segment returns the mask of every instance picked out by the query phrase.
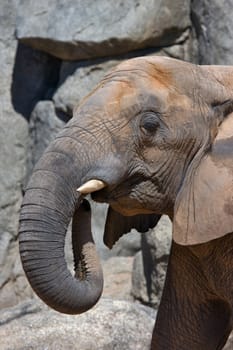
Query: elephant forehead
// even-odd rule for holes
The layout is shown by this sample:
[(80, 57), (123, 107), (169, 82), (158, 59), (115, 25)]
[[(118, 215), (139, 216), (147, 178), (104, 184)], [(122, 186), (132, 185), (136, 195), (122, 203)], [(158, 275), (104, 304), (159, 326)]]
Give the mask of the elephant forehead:
[[(193, 87), (192, 85), (187, 88), (187, 77), (190, 75), (185, 73), (186, 69), (186, 65), (184, 64), (183, 70), (179, 72), (178, 68), (175, 70), (175, 64), (169, 67), (161, 65), (161, 60), (156, 60), (156, 64), (155, 64), (143, 58), (133, 59), (120, 64), (104, 78), (103, 82), (111, 96), (109, 100), (112, 105), (118, 105), (118, 109), (135, 104), (140, 104), (145, 107), (151, 105), (155, 106), (160, 105), (164, 108), (178, 106), (182, 108), (189, 109), (191, 104)], [(174, 60), (178, 67), (182, 66), (179, 61)]]
[(130, 113), (136, 113), (140, 110), (154, 108), (161, 112), (166, 113), (168, 109), (172, 108), (178, 105), (182, 108), (188, 109), (190, 102), (183, 90), (179, 89), (174, 77), (174, 68), (168, 67), (163, 65), (161, 60), (155, 60), (156, 64), (146, 59), (132, 59), (120, 64), (105, 76), (92, 92), (84, 101), (83, 108), (87, 109), (91, 106), (92, 112), (98, 110), (106, 115), (116, 115), (130, 109)]
[(109, 115), (110, 114), (119, 117), (119, 115), (128, 117), (134, 115), (138, 114), (140, 112), (150, 110), (154, 110), (165, 113), (167, 109), (168, 105), (167, 101), (168, 101), (169, 94), (166, 90), (160, 89), (156, 90), (148, 89), (131, 89), (129, 90), (125, 89), (121, 89), (123, 93), (115, 98), (113, 94), (112, 98), (107, 101), (104, 107), (104, 111)]
[(191, 76), (196, 73), (197, 66), (190, 63), (166, 57), (156, 56), (148, 56), (146, 57), (140, 57), (127, 60), (121, 63), (117, 66), (113, 70), (110, 74), (115, 75), (120, 74), (124, 74), (130, 76), (132, 80), (136, 75), (136, 84), (139, 80), (137, 79), (144, 78), (149, 82), (153, 82), (157, 88), (163, 86), (168, 87), (172, 86), (177, 88), (180, 84), (180, 80), (182, 85), (186, 85)]
[(174, 81), (170, 72), (167, 72), (163, 70), (153, 66), (153, 69), (147, 69), (145, 65), (145, 67), (134, 67), (134, 66), (129, 69), (123, 69), (120, 65), (116, 69), (111, 72), (104, 78), (103, 83), (109, 83), (118, 82), (124, 85), (124, 93), (127, 89), (127, 87), (138, 91), (142, 90), (146, 90), (150, 91), (151, 89), (156, 90), (160, 90), (160, 89), (164, 90), (168, 89), (174, 85)]

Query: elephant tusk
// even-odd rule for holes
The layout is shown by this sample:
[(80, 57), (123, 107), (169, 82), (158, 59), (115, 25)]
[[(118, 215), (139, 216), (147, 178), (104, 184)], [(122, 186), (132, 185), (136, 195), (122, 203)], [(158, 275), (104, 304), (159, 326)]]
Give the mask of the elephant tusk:
[(86, 195), (96, 191), (98, 191), (106, 187), (106, 185), (103, 181), (94, 179), (93, 179), (91, 180), (90, 180), (85, 183), (78, 188), (77, 191), (84, 195)]

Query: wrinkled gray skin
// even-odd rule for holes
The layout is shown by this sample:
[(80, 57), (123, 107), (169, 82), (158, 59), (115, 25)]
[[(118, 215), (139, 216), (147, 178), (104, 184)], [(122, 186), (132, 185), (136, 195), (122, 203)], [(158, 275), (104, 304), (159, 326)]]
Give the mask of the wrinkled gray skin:
[[(143, 232), (156, 225), (161, 214), (168, 214), (173, 221), (173, 241), (165, 288), (152, 339), (152, 349), (214, 350), (222, 348), (232, 328), (233, 286), (232, 239), (233, 223), (233, 210), (232, 197), (233, 189), (232, 142), (233, 128), (232, 116), (233, 106), (233, 67), (197, 66), (169, 58), (148, 57), (133, 59), (122, 63), (106, 76), (94, 90), (74, 111), (74, 117), (50, 145), (36, 166), (26, 191), (20, 215), (20, 252), (23, 266), (32, 288), (51, 307), (61, 312), (75, 314), (86, 311), (96, 303), (101, 295), (103, 284), (102, 272), (91, 233), (91, 215), (89, 203), (77, 189), (91, 179), (99, 179), (106, 187), (91, 194), (94, 200), (108, 203), (109, 207), (104, 236), (105, 242), (110, 248), (120, 236), (134, 227)], [(68, 271), (64, 256), (64, 243), (66, 231), (71, 218), (73, 218), (72, 233), (75, 267), (75, 276)]]

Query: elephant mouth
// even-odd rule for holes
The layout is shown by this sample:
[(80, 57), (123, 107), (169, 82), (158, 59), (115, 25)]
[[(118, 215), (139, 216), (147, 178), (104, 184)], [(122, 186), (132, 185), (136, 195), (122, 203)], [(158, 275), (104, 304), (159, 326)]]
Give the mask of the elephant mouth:
[(142, 214), (150, 214), (154, 213), (154, 211), (146, 208), (144, 204), (140, 202), (135, 194), (136, 191), (132, 189), (132, 186), (127, 182), (118, 186), (115, 186), (111, 188), (107, 186), (100, 190), (92, 192), (91, 195), (92, 200), (98, 203), (105, 203), (109, 205), (113, 209), (117, 212), (124, 216), (132, 216)]
[(132, 185), (130, 185), (129, 181), (125, 181), (120, 184), (116, 185), (112, 185), (108, 184), (105, 181), (105, 186), (99, 190), (98, 190), (91, 192), (91, 197), (95, 202), (102, 203), (106, 203), (110, 205), (115, 205), (118, 203), (122, 203), (120, 204), (126, 203), (128, 198), (130, 198), (130, 194), (132, 190)]
[(137, 176), (135, 177), (131, 177), (124, 181), (118, 184), (110, 184), (107, 180), (93, 179), (89, 180), (83, 185), (78, 189), (84, 196), (90, 194), (93, 201), (100, 203), (106, 203), (111, 207), (117, 212), (124, 216), (132, 216), (140, 214), (151, 214), (155, 212), (153, 205), (149, 205), (143, 201), (144, 196), (140, 187), (142, 183), (144, 184), (147, 183), (148, 179), (144, 179), (143, 178), (144, 182), (141, 177)]

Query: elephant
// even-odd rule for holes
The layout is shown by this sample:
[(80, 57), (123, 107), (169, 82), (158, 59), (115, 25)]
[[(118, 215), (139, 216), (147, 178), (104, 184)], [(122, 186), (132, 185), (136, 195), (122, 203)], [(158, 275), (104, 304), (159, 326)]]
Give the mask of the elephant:
[[(129, 59), (119, 64), (104, 77), (92, 91), (73, 111), (73, 117), (50, 144), (35, 167), (25, 193), (20, 213), (19, 238), (20, 254), (24, 270), (33, 289), (42, 300), (57, 311), (69, 314), (79, 314), (91, 308), (100, 298), (103, 286), (103, 275), (91, 230), (91, 210), (87, 195), (91, 196), (94, 201), (108, 204), (104, 236), (105, 243), (110, 249), (121, 236), (135, 227), (141, 233), (155, 226), (162, 214), (167, 214), (172, 221), (172, 243), (164, 289), (152, 336), (151, 350), (205, 350), (222, 349), (233, 327), (233, 127), (233, 67), (198, 65), (167, 57), (150, 56)], [(68, 270), (64, 255), (64, 241), (71, 218), (74, 265), (74, 274)]]

